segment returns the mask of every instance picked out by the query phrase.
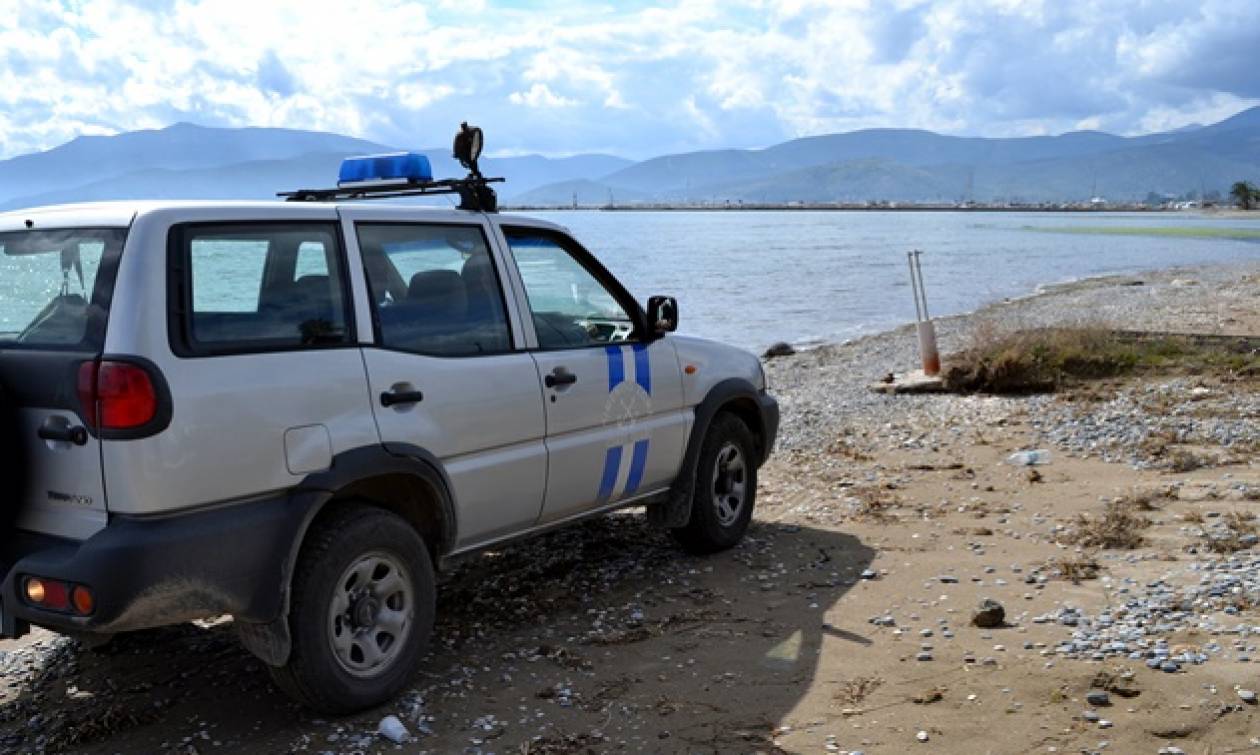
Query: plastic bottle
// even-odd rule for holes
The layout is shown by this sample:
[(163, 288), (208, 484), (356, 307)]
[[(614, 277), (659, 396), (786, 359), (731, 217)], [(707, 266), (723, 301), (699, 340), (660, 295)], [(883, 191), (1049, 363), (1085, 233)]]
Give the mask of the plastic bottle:
[(1017, 452), (1009, 456), (1007, 460), (1010, 464), (1018, 466), (1031, 466), (1042, 465), (1050, 463), (1050, 452), (1042, 449)]

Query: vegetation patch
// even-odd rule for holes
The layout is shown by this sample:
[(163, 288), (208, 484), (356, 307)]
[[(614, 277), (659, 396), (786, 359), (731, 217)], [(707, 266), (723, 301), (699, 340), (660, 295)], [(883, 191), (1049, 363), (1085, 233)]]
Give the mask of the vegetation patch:
[(1260, 540), (1257, 536), (1256, 516), (1249, 512), (1230, 511), (1223, 515), (1219, 524), (1210, 527), (1203, 535), (1204, 544), (1207, 550), (1215, 553), (1226, 554), (1255, 547)]
[(1139, 513), (1137, 507), (1130, 501), (1122, 499), (1106, 503), (1102, 515), (1094, 517), (1079, 513), (1065, 539), (1067, 542), (1091, 548), (1116, 549), (1130, 550), (1140, 547), (1144, 541), (1142, 531), (1151, 525), (1151, 521)]
[(843, 682), (833, 695), (834, 699), (841, 704), (852, 705), (860, 703), (884, 683), (882, 678), (871, 676), (860, 676)]
[(1050, 562), (1045, 566), (1052, 576), (1078, 584), (1083, 581), (1097, 579), (1102, 567), (1092, 558), (1062, 558)]
[(1260, 351), (1253, 339), (1208, 338), (1197, 335), (1143, 334), (1092, 327), (1039, 328), (1003, 331), (990, 324), (982, 324), (974, 330), (967, 347), (945, 359), (944, 381), (948, 389), (960, 392), (1016, 393), (1050, 392), (1089, 381), (1136, 375), (1188, 375), (1215, 374), (1238, 378), (1260, 377)]

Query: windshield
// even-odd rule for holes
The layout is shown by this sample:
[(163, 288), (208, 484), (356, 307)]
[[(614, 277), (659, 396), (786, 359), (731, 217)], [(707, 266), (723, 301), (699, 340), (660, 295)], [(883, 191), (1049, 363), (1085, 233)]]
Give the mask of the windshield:
[(112, 281), (101, 275), (102, 269), (111, 268), (121, 250), (126, 231), (122, 229), (60, 229), (0, 233), (0, 347), (64, 348), (101, 346)]

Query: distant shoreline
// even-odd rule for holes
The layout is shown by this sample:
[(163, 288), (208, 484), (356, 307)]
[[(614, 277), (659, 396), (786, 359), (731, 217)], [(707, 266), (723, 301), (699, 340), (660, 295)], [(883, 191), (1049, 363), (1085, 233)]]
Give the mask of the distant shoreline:
[(644, 204), (622, 205), (527, 205), (502, 204), (499, 209), (506, 211), (576, 211), (649, 212), (708, 211), (715, 212), (770, 211), (897, 212), (934, 212), (1089, 213), (1126, 212), (1161, 213), (1181, 213), (1205, 215), (1221, 214), (1236, 217), (1254, 217), (1260, 220), (1260, 211), (1247, 212), (1242, 210), (1209, 208), (1193, 209), (1179, 209), (1155, 207), (1139, 204), (1111, 204), (1100, 206), (1067, 205), (1057, 206), (1034, 205), (1022, 206), (998, 205), (957, 205), (911, 204), (882, 205), (819, 203), (745, 203), (728, 205), (716, 204)]

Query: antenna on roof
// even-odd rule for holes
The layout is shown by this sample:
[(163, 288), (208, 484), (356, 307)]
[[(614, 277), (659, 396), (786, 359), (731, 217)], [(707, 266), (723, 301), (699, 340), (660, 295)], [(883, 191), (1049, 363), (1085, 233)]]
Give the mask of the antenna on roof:
[(453, 141), (453, 156), (470, 172), (466, 178), (434, 180), (428, 156), (417, 153), (397, 153), (348, 158), (342, 162), (337, 187), (326, 189), (302, 189), (277, 194), (289, 201), (316, 201), (349, 200), (445, 194), (459, 194), (460, 200), (459, 209), (494, 213), (497, 209), (497, 195), (488, 183), (505, 181), (502, 177), (489, 178), (482, 175), (478, 163), (484, 141), (482, 130), (464, 122)]

